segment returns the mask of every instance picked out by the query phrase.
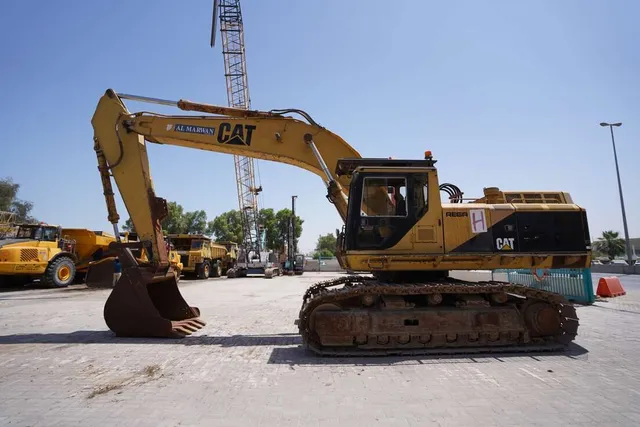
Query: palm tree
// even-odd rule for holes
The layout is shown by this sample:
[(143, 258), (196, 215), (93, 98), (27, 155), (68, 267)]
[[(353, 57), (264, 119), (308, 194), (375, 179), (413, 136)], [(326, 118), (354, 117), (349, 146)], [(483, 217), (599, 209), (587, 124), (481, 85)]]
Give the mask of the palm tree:
[(613, 260), (616, 256), (621, 255), (625, 253), (625, 241), (619, 237), (619, 232), (615, 232), (611, 230), (603, 232), (601, 237), (594, 243), (594, 249), (599, 252), (607, 254), (610, 260)]

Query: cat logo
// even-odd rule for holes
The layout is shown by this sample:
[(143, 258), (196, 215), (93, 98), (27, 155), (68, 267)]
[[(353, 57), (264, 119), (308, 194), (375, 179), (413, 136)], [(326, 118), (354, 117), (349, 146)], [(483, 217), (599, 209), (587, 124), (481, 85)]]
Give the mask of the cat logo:
[(188, 133), (192, 133), (211, 136), (215, 136), (218, 143), (222, 144), (244, 146), (250, 146), (253, 132), (257, 127), (254, 125), (247, 125), (239, 123), (235, 124), (224, 122), (219, 125), (216, 133), (216, 128), (212, 127), (197, 126), (182, 124), (166, 124), (166, 130), (169, 131)]
[(252, 132), (256, 129), (255, 125), (234, 124), (232, 128), (232, 123), (221, 123), (218, 129), (217, 140), (219, 144), (236, 145), (242, 145), (251, 146)]
[(505, 251), (510, 251), (514, 250), (514, 242), (515, 238), (496, 238), (496, 246), (498, 250)]

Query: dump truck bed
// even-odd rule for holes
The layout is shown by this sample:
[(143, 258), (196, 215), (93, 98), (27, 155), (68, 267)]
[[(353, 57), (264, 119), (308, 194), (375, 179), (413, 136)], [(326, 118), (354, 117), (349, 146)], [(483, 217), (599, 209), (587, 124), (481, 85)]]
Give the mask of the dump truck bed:
[(115, 236), (101, 231), (93, 231), (88, 229), (72, 228), (62, 228), (62, 234), (63, 238), (75, 241), (75, 249), (78, 259), (76, 265), (77, 271), (83, 271), (87, 269), (90, 261), (94, 261), (108, 255), (109, 247), (110, 243), (116, 241)]
[(227, 250), (224, 246), (217, 244), (213, 243), (211, 244), (212, 258), (216, 259), (220, 259), (224, 258), (227, 254)]

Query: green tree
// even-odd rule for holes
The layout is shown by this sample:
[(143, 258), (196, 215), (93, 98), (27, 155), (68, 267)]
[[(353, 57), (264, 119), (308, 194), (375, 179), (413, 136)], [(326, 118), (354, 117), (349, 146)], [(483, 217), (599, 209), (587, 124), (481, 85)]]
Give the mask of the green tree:
[[(258, 222), (264, 230), (264, 236), (266, 249), (279, 250), (282, 248), (288, 237), (288, 232), (289, 222), (291, 215), (291, 210), (287, 209), (282, 209), (276, 213), (272, 208), (266, 208), (260, 210), (258, 217)], [(232, 210), (219, 215), (207, 224), (206, 233), (214, 235), (216, 240), (224, 241), (230, 240), (241, 243), (243, 235), (242, 219), (239, 210)], [(296, 216), (296, 238), (299, 239), (301, 235), (303, 221), (300, 217)]]
[(204, 210), (198, 210), (191, 212), (186, 212), (184, 215), (185, 233), (194, 234), (204, 234), (206, 230), (207, 226), (207, 216)]
[(278, 249), (278, 236), (276, 230), (276, 214), (272, 208), (265, 208), (260, 210), (258, 217), (258, 222), (262, 229), (264, 233), (264, 237), (266, 249)]
[[(163, 231), (168, 234), (179, 234), (187, 232), (187, 227), (186, 214), (183, 213), (183, 207), (175, 202), (168, 202), (167, 206), (168, 210), (168, 215), (162, 222)], [(123, 230), (133, 232), (135, 231), (134, 226), (130, 218), (128, 218), (123, 225)], [(205, 216), (205, 225), (206, 223), (206, 214)]]
[[(277, 245), (269, 249), (280, 249), (289, 238), (289, 230), (291, 222), (292, 212), (290, 209), (286, 208), (277, 212), (275, 216), (275, 221), (272, 233), (275, 238), (275, 243)], [(302, 233), (302, 225), (304, 221), (300, 217), (296, 215), (295, 222), (295, 246), (297, 249), (299, 239)]]
[(607, 255), (611, 261), (617, 256), (621, 255), (625, 253), (625, 240), (619, 237), (619, 232), (615, 232), (611, 230), (603, 232), (601, 237), (593, 244), (595, 250), (602, 253), (607, 254)]
[(325, 258), (330, 258), (335, 256), (335, 253), (327, 249), (322, 249), (322, 250), (314, 252), (313, 257), (314, 259)]
[(20, 185), (13, 182), (12, 178), (5, 178), (0, 180), (0, 211), (4, 211), (6, 212), (11, 211), (12, 205), (17, 196)]
[(123, 228), (124, 231), (134, 232), (135, 230), (135, 228), (130, 218), (128, 218), (122, 228)]
[(16, 222), (31, 223), (38, 223), (37, 219), (31, 216), (30, 213), (33, 207), (32, 203), (28, 201), (18, 200), (14, 200), (11, 210), (13, 212), (16, 214)]
[(17, 196), (20, 188), (20, 184), (14, 183), (11, 178), (0, 179), (0, 211), (12, 212), (16, 214), (15, 222), (33, 223), (38, 221), (30, 215), (33, 205), (31, 202), (19, 199)]
[(243, 236), (242, 219), (239, 210), (232, 210), (215, 217), (213, 221), (208, 222), (205, 232), (210, 235), (213, 235), (216, 240), (221, 241), (233, 241), (240, 244), (243, 240)]
[(168, 234), (178, 234), (185, 233), (187, 228), (183, 207), (175, 202), (168, 202), (167, 207), (168, 211), (168, 215), (162, 222), (162, 226), (164, 231)]
[(321, 256), (326, 257), (330, 257), (335, 256), (336, 252), (336, 244), (337, 240), (335, 235), (331, 233), (327, 233), (329, 234), (319, 236), (316, 246), (315, 253)]

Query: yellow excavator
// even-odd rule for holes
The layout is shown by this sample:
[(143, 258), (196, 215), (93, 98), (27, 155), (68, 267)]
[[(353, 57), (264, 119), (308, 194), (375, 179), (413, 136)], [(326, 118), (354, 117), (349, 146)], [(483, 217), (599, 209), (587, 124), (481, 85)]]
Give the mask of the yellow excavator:
[[(160, 223), (167, 214), (166, 200), (155, 195), (146, 148), (147, 142), (239, 155), (294, 165), (319, 175), (327, 186), (327, 199), (334, 205), (345, 224), (338, 238), (337, 258), (344, 269), (370, 274), (348, 275), (312, 285), (304, 294), (297, 324), (305, 347), (321, 355), (371, 355), (563, 350), (575, 338), (579, 324), (575, 308), (563, 296), (543, 290), (497, 281), (471, 282), (449, 277), (451, 270), (466, 270), (587, 268), (591, 260), (590, 238), (585, 210), (574, 203), (568, 193), (560, 191), (505, 192), (495, 187), (484, 188), (484, 197), (468, 201), (456, 185), (439, 183), (435, 160), (429, 151), (421, 159), (364, 158), (340, 137), (317, 123), (306, 112), (295, 109), (263, 111), (247, 110), (196, 103), (187, 100), (173, 101), (117, 93), (110, 89), (100, 98), (93, 117), (94, 145), (110, 220), (118, 237), (118, 219), (111, 181), (113, 177), (139, 237), (139, 243), (112, 242), (111, 248), (118, 251), (123, 273), (104, 305), (105, 323), (119, 337), (184, 337), (204, 327), (199, 308), (188, 305), (180, 293), (168, 259)], [(146, 111), (130, 113), (124, 103), (126, 99), (177, 107), (190, 115), (164, 115)], [(144, 264), (130, 254), (133, 248), (143, 248), (149, 256)], [(449, 203), (441, 203), (441, 191), (449, 194)]]

